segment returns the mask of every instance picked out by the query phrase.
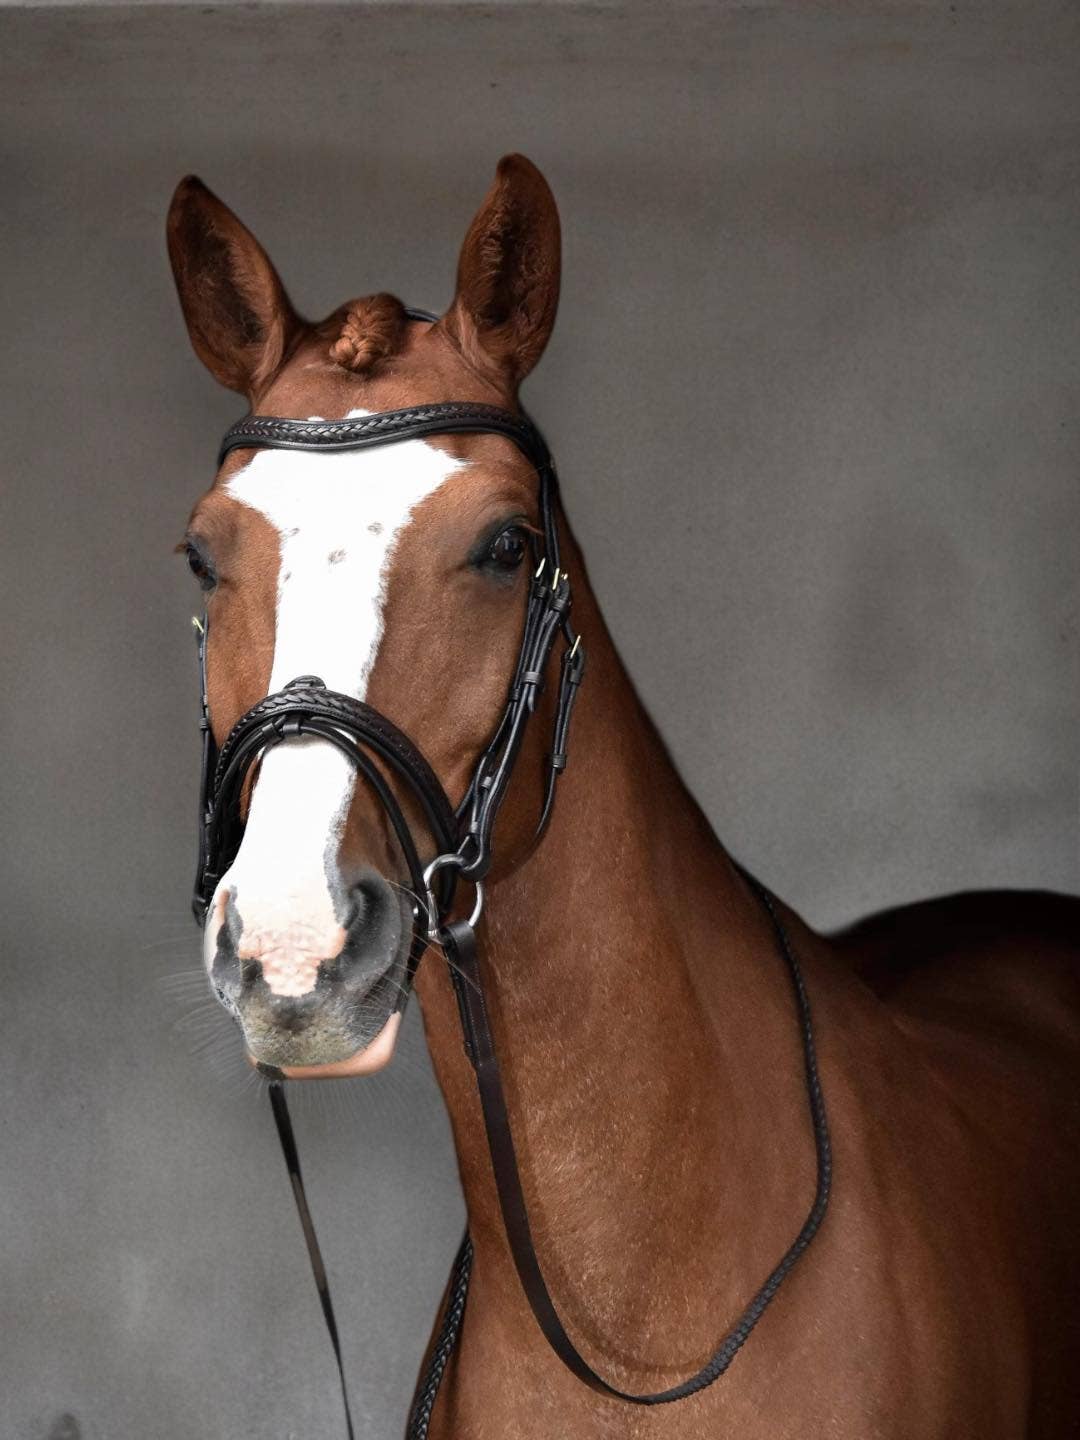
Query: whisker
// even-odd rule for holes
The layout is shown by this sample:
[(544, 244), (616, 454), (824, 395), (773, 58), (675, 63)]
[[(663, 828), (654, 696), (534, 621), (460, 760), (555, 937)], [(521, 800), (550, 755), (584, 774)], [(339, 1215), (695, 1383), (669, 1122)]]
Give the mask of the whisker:
[(207, 993), (209, 980), (205, 970), (181, 977), (179, 976), (155, 977), (155, 988), (164, 993), (167, 998), (181, 1000), (186, 996), (195, 996)]
[(458, 975), (471, 990), (480, 995), (480, 988), (477, 984), (461, 967), (457, 962), (451, 960), (443, 947), (433, 943), (433, 948), (437, 949), (448, 968)]

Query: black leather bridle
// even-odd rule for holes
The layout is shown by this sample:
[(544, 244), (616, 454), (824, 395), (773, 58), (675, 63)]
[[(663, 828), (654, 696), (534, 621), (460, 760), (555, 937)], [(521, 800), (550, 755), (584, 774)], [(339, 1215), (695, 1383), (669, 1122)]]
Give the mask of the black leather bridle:
[[(814, 1201), (798, 1235), (703, 1369), (676, 1386), (650, 1394), (629, 1394), (603, 1380), (584, 1359), (563, 1327), (542, 1275), (534, 1246), (484, 996), (475, 932), (482, 908), (482, 883), (492, 861), (492, 831), (555, 647), (562, 642), (558, 698), (537, 837), (543, 833), (551, 813), (558, 777), (566, 766), (568, 733), (575, 698), (584, 674), (584, 649), (570, 619), (570, 583), (559, 561), (556, 467), (540, 432), (526, 416), (487, 405), (453, 401), (334, 421), (305, 421), (251, 415), (229, 428), (220, 447), (219, 463), (235, 449), (270, 448), (322, 451), (356, 450), (443, 433), (491, 433), (511, 439), (535, 467), (539, 485), (540, 537), (536, 542), (522, 641), (505, 708), (458, 807), (454, 808), (437, 776), (415, 744), (383, 714), (347, 695), (329, 690), (317, 676), (300, 676), (243, 714), (218, 749), (210, 725), (206, 683), (206, 622), (199, 629), (203, 737), (199, 856), (192, 910), (203, 924), (218, 884), (236, 857), (243, 835), (242, 792), (253, 765), (272, 747), (303, 736), (322, 738), (343, 752), (375, 792), (390, 821), (409, 872), (414, 902), (408, 981), (430, 942), (443, 948), (458, 1005), (467, 1054), (474, 1068), (502, 1214), (514, 1262), (532, 1312), (552, 1349), (575, 1375), (600, 1395), (642, 1405), (659, 1405), (691, 1396), (711, 1384), (726, 1370), (824, 1218), (831, 1182), (831, 1154), (808, 1001), (801, 972), (772, 897), (752, 876), (745, 876), (769, 916), (779, 952), (788, 966), (799, 1022), (818, 1168)], [(462, 1324), (473, 1252), (467, 1232), (452, 1270), (439, 1332), (414, 1399), (406, 1440), (425, 1440), (438, 1389)], [(322, 1258), (309, 1211), (281, 1074), (260, 1066), (269, 1076), (272, 1107), (339, 1372), (349, 1440), (353, 1433), (338, 1332)], [(435, 851), (426, 861), (387, 773), (415, 799)], [(468, 920), (449, 918), (458, 879), (476, 886), (476, 902)], [(428, 312), (409, 310), (411, 319), (434, 321)]]

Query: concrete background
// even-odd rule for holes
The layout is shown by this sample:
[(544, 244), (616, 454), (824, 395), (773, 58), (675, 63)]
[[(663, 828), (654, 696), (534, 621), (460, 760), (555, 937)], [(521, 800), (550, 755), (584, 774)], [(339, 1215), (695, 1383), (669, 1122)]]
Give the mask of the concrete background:
[[(303, 309), (321, 313), (351, 294), (387, 287), (424, 306), (447, 301), (458, 244), (501, 151), (522, 148), (546, 170), (564, 210), (566, 273), (561, 325), (527, 397), (559, 454), (568, 505), (626, 659), (686, 775), (729, 845), (816, 923), (834, 925), (873, 907), (955, 887), (1012, 884), (1077, 888), (1075, 591), (1080, 367), (1080, 10), (1028, 4), (577, 7), (7, 9), (0, 15), (3, 343), (4, 955), (2, 1025), (0, 1437), (4, 1440), (286, 1440), (341, 1435), (332, 1366), (264, 1099), (248, 1085), (228, 1024), (203, 1003), (189, 900), (197, 759), (191, 582), (171, 550), (238, 401), (215, 388), (188, 350), (165, 261), (161, 224), (173, 183), (195, 169), (257, 230)], [(312, 1199), (335, 1281), (360, 1436), (399, 1436), (416, 1367), (463, 1218), (446, 1128), (413, 1013), (403, 1053), (380, 1079), (302, 1093), (297, 1117)]]

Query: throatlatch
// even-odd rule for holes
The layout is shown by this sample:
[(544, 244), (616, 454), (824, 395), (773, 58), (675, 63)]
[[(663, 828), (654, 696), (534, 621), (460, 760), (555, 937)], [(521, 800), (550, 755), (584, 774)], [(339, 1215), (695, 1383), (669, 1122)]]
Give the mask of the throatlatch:
[[(453, 402), (395, 410), (339, 421), (302, 421), (252, 415), (232, 426), (223, 439), (218, 462), (236, 448), (354, 451), (440, 433), (492, 433), (511, 439), (537, 469), (540, 519), (521, 646), (504, 710), (456, 811), (420, 749), (386, 717), (361, 701), (328, 689), (318, 676), (300, 676), (244, 713), (218, 750), (211, 730), (206, 685), (206, 623), (198, 624), (203, 732), (199, 856), (192, 910), (203, 924), (218, 884), (236, 857), (244, 833), (241, 798), (252, 765), (273, 746), (312, 735), (341, 749), (378, 796), (402, 851), (414, 899), (409, 982), (429, 942), (443, 948), (456, 997), (467, 1051), (474, 1067), (503, 1219), (518, 1276), (540, 1329), (559, 1358), (579, 1379), (601, 1395), (640, 1405), (666, 1404), (697, 1393), (723, 1374), (816, 1232), (825, 1214), (831, 1182), (831, 1153), (808, 1000), (800, 969), (772, 899), (756, 879), (746, 877), (769, 917), (776, 943), (790, 973), (799, 1022), (817, 1162), (817, 1183), (812, 1206), (796, 1238), (703, 1369), (682, 1383), (652, 1394), (629, 1394), (603, 1380), (577, 1350), (558, 1317), (534, 1247), (487, 1010), (474, 932), (482, 909), (482, 883), (490, 868), (493, 829), (557, 642), (563, 645), (557, 701), (538, 836), (550, 818), (559, 776), (567, 764), (567, 743), (574, 702), (584, 674), (585, 652), (570, 619), (570, 581), (560, 565), (555, 464), (540, 432), (527, 417), (487, 405)], [(407, 1431), (408, 1440), (426, 1440), (436, 1398), (464, 1316), (473, 1249), (467, 1232), (452, 1271), (439, 1332), (416, 1392)], [(284, 1087), (271, 1082), (271, 1103), (341, 1381), (349, 1440), (353, 1437), (339, 1337), (322, 1258), (309, 1212)], [(433, 852), (425, 861), (392, 785), (376, 760), (418, 801)], [(459, 879), (476, 886), (476, 902), (469, 920), (449, 920)], [(426, 311), (408, 311), (412, 319), (435, 321)]]

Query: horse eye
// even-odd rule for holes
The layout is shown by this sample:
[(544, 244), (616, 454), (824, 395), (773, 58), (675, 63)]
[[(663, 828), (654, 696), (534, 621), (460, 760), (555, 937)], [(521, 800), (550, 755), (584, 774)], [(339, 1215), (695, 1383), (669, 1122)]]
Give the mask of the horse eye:
[(521, 527), (511, 526), (499, 533), (491, 543), (484, 557), (485, 562), (488, 566), (503, 572), (513, 571), (521, 565), (527, 552), (528, 544), (526, 532)]
[(207, 559), (194, 544), (188, 542), (185, 546), (185, 553), (189, 567), (199, 583), (201, 589), (208, 591), (213, 589), (216, 583), (216, 577)]

